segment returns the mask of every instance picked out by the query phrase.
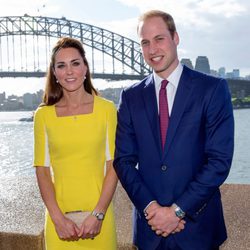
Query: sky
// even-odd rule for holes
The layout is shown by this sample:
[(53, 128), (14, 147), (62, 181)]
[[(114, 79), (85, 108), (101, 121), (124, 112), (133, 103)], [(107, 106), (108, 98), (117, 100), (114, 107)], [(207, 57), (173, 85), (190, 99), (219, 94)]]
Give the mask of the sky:
[[(160, 9), (170, 13), (174, 17), (180, 39), (180, 43), (178, 47), (179, 58), (190, 58), (193, 64), (198, 56), (207, 56), (209, 60), (211, 69), (217, 70), (221, 67), (225, 67), (228, 73), (234, 69), (240, 69), (240, 76), (250, 75), (250, 31), (249, 27), (250, 19), (250, 0), (244, 0), (152, 0), (70, 0), (27, 0), (23, 1), (17, 0), (0, 0), (0, 16), (38, 15), (58, 18), (65, 17), (70, 20), (77, 21), (97, 26), (117, 33), (132, 39), (138, 42), (136, 30), (138, 17), (145, 11), (152, 9)], [(0, 93), (4, 91), (8, 94), (20, 94), (44, 87), (44, 79), (3, 79), (0, 79)], [(117, 83), (110, 83), (100, 80), (94, 81), (95, 86), (100, 89), (109, 86), (117, 86)], [(127, 80), (124, 85), (129, 84)]]

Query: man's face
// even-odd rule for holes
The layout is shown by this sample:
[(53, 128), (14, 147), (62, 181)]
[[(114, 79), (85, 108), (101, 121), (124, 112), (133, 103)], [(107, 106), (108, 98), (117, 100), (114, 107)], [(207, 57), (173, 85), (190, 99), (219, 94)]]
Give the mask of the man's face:
[(161, 17), (151, 17), (139, 23), (138, 29), (138, 33), (143, 54), (144, 58), (148, 65), (152, 67), (155, 72), (161, 77), (164, 78), (168, 77), (171, 72), (177, 67), (178, 63), (177, 50), (177, 46), (179, 42), (179, 38), (177, 33), (175, 32), (173, 38), (165, 23)]

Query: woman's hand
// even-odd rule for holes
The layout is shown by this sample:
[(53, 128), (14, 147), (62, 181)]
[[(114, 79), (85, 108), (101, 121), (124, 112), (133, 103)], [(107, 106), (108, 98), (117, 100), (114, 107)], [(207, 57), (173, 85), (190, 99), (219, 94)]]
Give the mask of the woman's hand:
[(50, 171), (50, 168), (41, 166), (37, 166), (36, 168), (36, 172), (39, 188), (44, 202), (47, 208), (54, 225), (59, 238), (63, 240), (78, 240), (78, 234), (79, 230), (75, 224), (64, 216), (56, 200), (55, 190)]
[(80, 239), (79, 238), (78, 235), (80, 230), (73, 221), (72, 221), (64, 216), (63, 216), (56, 222), (54, 222), (55, 228), (59, 238), (62, 240), (72, 241), (76, 241)]
[(79, 237), (83, 239), (93, 239), (100, 233), (102, 225), (102, 221), (97, 219), (95, 216), (91, 215), (89, 215), (84, 221), (82, 224), (81, 228), (78, 234), (78, 238)]

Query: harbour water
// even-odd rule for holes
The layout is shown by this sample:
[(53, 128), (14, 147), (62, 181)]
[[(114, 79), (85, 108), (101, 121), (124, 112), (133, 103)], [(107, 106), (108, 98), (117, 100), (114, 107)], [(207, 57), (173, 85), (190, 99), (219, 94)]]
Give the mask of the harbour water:
[[(0, 112), (0, 177), (27, 176), (34, 175), (34, 168), (32, 167), (33, 155), (33, 122), (19, 121), (20, 118), (29, 118), (32, 114), (32, 112)], [(233, 162), (230, 174), (225, 183), (250, 184), (250, 155), (249, 151), (250, 145), (250, 109), (243, 109), (241, 110), (234, 110), (235, 122), (235, 150)]]

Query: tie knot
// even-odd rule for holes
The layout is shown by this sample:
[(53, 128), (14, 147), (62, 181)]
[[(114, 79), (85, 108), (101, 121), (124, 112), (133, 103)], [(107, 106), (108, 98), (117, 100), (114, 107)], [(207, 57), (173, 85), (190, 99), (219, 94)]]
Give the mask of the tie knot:
[(168, 85), (168, 80), (162, 80), (161, 85), (161, 89), (166, 89), (167, 83)]

